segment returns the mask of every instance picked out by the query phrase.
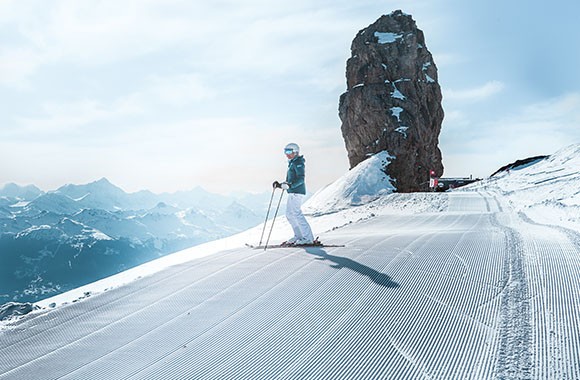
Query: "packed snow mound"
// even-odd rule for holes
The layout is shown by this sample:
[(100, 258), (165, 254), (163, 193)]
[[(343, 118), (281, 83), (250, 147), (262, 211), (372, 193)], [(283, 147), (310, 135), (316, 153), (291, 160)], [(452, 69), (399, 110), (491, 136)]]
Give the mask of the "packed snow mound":
[(8, 320), (14, 318), (27, 314), (40, 308), (31, 303), (26, 303), (10, 302), (0, 306), (0, 321)]
[(580, 229), (580, 170), (580, 144), (572, 144), (543, 159), (534, 161), (527, 165), (520, 166), (497, 174), (485, 180), (466, 187), (465, 190), (478, 191), (492, 190), (506, 197), (515, 208), (537, 222), (565, 226), (576, 230)]
[(385, 173), (384, 169), (394, 157), (389, 155), (387, 151), (383, 151), (376, 154), (359, 164), (338, 180), (317, 192), (314, 196), (307, 201), (304, 206), (304, 211), (309, 214), (322, 214), (340, 211), (351, 206), (356, 206), (368, 203), (375, 200), (383, 195), (391, 193), (395, 190), (392, 179)]

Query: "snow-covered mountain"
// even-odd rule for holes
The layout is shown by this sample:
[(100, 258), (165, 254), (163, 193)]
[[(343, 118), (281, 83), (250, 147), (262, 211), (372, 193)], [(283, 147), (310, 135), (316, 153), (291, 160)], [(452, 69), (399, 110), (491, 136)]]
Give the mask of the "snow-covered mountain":
[(19, 186), (15, 184), (7, 184), (0, 189), (0, 198), (9, 198), (27, 201), (31, 200), (42, 194), (42, 191), (34, 185), (23, 186)]
[[(67, 197), (72, 200), (81, 208), (99, 209), (108, 210), (124, 210), (133, 208), (130, 201), (132, 195), (125, 193), (122, 189), (110, 183), (107, 179), (103, 178), (99, 180), (85, 185), (75, 185), (69, 184), (57, 189), (54, 193)], [(146, 205), (140, 207), (148, 207)]]
[[(97, 181), (82, 185), (65, 185), (53, 191), (44, 192), (33, 186), (22, 187), (14, 184), (5, 185), (0, 191), (0, 304), (9, 301), (33, 301), (52, 293), (61, 292), (118, 272), (171, 252), (243, 231), (260, 223), (268, 201), (268, 194), (231, 197), (210, 193), (200, 188), (185, 192), (157, 194), (146, 191), (127, 193), (104, 178)], [(244, 197), (252, 201), (244, 205)]]

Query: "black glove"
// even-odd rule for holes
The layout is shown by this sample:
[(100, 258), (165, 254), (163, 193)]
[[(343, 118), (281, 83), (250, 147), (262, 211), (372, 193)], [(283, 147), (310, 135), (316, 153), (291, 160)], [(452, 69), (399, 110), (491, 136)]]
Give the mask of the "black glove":
[(274, 181), (272, 185), (274, 189), (275, 188), (281, 188), (281, 184), (277, 181)]

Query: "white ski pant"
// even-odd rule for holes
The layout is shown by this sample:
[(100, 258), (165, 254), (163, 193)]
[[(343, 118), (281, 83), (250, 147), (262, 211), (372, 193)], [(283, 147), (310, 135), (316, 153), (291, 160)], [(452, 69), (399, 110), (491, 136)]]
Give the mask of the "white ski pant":
[(294, 232), (294, 238), (297, 240), (305, 239), (310, 241), (314, 240), (313, 234), (310, 226), (303, 214), (301, 208), (302, 203), (305, 196), (306, 195), (293, 193), (288, 193), (288, 198), (286, 210), (286, 216)]

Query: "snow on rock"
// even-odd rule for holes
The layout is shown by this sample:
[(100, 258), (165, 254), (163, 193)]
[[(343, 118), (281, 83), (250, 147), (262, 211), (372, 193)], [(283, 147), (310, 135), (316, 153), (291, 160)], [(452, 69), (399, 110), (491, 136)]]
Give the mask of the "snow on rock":
[(394, 98), (402, 100), (406, 100), (406, 98), (398, 89), (395, 84), (396, 83), (392, 83), (393, 90), (391, 93), (391, 97)]
[(393, 181), (383, 170), (389, 163), (393, 157), (389, 155), (387, 151), (383, 151), (374, 155), (361, 163), (352, 169), (344, 176), (315, 194), (312, 198), (308, 200), (304, 206), (304, 210), (309, 213), (320, 214), (335, 212), (351, 206), (361, 205), (376, 199), (383, 194), (392, 193), (395, 189), (392, 183)]
[(408, 127), (404, 126), (401, 126), (397, 128), (396, 127), (395, 131), (402, 134), (406, 140), (407, 136), (407, 133)]
[(36, 225), (19, 232), (16, 236), (16, 240), (21, 238), (26, 237), (34, 239), (53, 239), (57, 240), (64, 234), (60, 229), (52, 227), (48, 225), (44, 225), (36, 226)]
[(404, 35), (395, 33), (387, 32), (376, 32), (375, 31), (374, 36), (378, 38), (378, 42), (379, 44), (383, 44), (392, 43), (403, 37), (403, 36)]
[(396, 117), (398, 122), (401, 122), (400, 117), (400, 115), (403, 110), (403, 108), (399, 107), (391, 107), (390, 109), (392, 116)]

